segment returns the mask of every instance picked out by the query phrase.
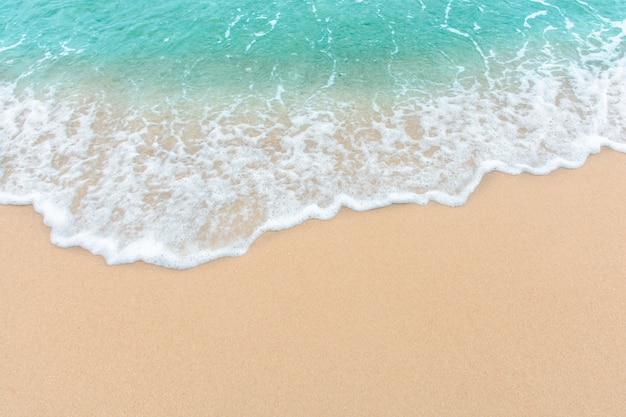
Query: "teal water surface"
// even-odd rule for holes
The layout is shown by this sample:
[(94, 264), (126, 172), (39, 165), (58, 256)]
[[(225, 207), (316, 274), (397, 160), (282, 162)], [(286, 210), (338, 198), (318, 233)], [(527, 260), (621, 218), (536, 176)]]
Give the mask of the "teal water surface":
[(142, 260), (172, 267), (189, 267), (221, 256), (241, 254), (262, 231), (286, 228), (311, 217), (330, 218), (343, 206), (363, 210), (400, 202), (462, 204), (487, 171), (546, 173), (560, 166), (576, 167), (603, 145), (626, 152), (626, 2), (610, 0), (576, 1), (375, 1), (284, 0), (278, 1), (28, 1), (7, 0), (0, 14), (0, 203), (35, 205), (52, 229), (52, 240), (61, 246), (81, 245), (115, 263)]

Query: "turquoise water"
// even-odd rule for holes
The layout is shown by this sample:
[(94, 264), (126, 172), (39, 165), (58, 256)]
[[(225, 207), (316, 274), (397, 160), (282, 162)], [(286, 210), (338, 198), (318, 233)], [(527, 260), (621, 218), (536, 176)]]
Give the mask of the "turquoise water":
[(619, 1), (355, 1), (112, 1), (105, 4), (89, 1), (9, 1), (0, 13), (0, 204), (34, 204), (52, 230), (52, 241), (61, 246), (81, 245), (115, 263), (140, 260), (182, 269), (223, 256), (242, 254), (261, 232), (289, 227), (310, 218), (331, 218), (343, 205), (362, 211), (398, 202), (462, 204), (487, 171), (547, 173), (561, 166), (576, 167), (604, 145), (626, 153), (626, 3)]

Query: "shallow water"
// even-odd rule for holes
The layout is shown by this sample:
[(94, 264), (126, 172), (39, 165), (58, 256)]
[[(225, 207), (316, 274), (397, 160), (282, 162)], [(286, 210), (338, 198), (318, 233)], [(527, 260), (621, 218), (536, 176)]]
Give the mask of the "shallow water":
[(0, 203), (34, 205), (52, 229), (52, 242), (62, 246), (79, 245), (104, 256), (109, 263), (145, 261), (176, 268), (191, 267), (218, 257), (242, 254), (263, 231), (286, 228), (312, 217), (329, 219), (344, 205), (361, 211), (398, 202), (462, 204), (487, 171), (546, 173), (562, 166), (577, 167), (604, 145), (626, 153), (626, 4), (620, 1), (528, 1), (506, 2), (446, 1), (281, 1), (111, 2), (63, 1), (9, 1), (0, 13), (0, 118)]

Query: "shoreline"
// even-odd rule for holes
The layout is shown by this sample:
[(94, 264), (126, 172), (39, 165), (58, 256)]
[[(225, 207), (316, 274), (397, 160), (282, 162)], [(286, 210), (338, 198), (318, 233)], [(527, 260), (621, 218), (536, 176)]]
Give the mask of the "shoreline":
[(0, 206), (0, 252), (4, 257), (0, 279), (0, 414), (14, 416), (207, 415), (335, 415), (339, 416), (392, 415), (547, 415), (562, 416), (620, 415), (626, 402), (626, 191), (626, 154), (605, 148), (576, 170), (560, 169), (543, 176), (488, 173), (463, 207), (404, 204), (363, 212), (344, 209), (331, 220), (310, 220), (287, 230), (264, 233), (241, 257), (221, 258), (188, 270), (175, 270), (142, 263), (108, 266), (103, 259), (80, 248), (61, 249), (51, 244), (49, 230), (30, 206)]

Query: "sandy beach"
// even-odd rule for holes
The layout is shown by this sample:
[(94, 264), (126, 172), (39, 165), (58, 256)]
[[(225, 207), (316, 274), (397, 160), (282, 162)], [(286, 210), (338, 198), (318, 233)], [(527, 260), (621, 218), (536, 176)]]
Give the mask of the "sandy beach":
[(49, 242), (49, 230), (31, 207), (0, 206), (0, 416), (441, 416), (626, 416), (626, 155), (605, 149), (577, 170), (560, 169), (547, 176), (489, 174), (463, 207), (401, 205), (360, 213), (344, 210), (331, 221), (309, 221), (293, 229), (264, 234), (243, 257), (221, 259), (187, 271), (170, 270), (141, 263), (111, 267), (81, 248), (60, 249)]

